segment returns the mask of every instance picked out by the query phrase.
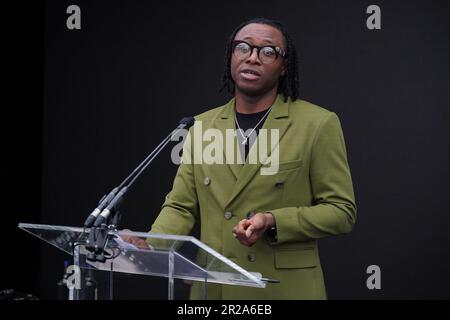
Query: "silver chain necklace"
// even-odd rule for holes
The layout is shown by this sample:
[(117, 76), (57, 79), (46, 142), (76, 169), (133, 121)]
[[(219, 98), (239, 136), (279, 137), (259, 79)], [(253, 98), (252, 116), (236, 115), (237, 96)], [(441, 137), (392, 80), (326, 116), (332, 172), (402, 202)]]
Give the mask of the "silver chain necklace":
[(273, 106), (271, 106), (264, 115), (252, 129), (248, 135), (246, 137), (243, 132), (244, 132), (241, 128), (237, 120), (237, 117), (235, 117), (235, 121), (238, 128), (238, 130), (241, 134), (243, 139), (244, 139), (242, 143), (240, 144), (245, 145), (248, 143), (248, 139), (256, 128), (257, 128), (262, 121), (266, 118), (270, 111), (272, 107)]

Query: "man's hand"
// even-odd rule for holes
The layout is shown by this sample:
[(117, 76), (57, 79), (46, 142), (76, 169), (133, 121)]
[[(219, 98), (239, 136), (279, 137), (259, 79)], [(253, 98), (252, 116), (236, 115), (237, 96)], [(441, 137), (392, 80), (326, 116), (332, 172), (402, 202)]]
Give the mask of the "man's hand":
[[(144, 240), (140, 238), (127, 235), (122, 235), (121, 237), (124, 241), (134, 245), (138, 248), (140, 249), (147, 250), (152, 250), (153, 248)], [(127, 231), (132, 232), (131, 230), (125, 229), (121, 231)]]
[(233, 228), (232, 232), (234, 236), (238, 239), (240, 243), (247, 246), (253, 246), (256, 242), (266, 230), (274, 225), (274, 220), (272, 214), (268, 213), (263, 213), (259, 212), (254, 215), (249, 219), (243, 219)]

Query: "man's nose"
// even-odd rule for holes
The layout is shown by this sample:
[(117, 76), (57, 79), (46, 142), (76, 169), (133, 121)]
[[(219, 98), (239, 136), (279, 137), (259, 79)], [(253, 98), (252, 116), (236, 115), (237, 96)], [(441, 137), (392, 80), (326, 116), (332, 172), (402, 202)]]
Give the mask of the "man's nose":
[(258, 54), (258, 50), (257, 48), (253, 48), (251, 53), (247, 60), (248, 62), (253, 63), (260, 63)]

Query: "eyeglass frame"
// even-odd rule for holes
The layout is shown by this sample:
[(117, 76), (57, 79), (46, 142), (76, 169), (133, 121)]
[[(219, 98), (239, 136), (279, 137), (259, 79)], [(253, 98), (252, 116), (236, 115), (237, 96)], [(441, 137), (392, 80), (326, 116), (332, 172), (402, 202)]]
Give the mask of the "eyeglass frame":
[(260, 60), (259, 55), (262, 48), (264, 48), (268, 47), (274, 50), (276, 56), (274, 61), (278, 59), (278, 56), (281, 56), (282, 58), (286, 58), (287, 54), (287, 52), (279, 47), (279, 46), (272, 45), (268, 45), (260, 46), (253, 45), (243, 40), (233, 40), (232, 45), (232, 54), (234, 54), (235, 49), (238, 44), (243, 43), (244, 43), (249, 46), (251, 50), (249, 55), (248, 58), (252, 55), (255, 48), (257, 49), (257, 55)]

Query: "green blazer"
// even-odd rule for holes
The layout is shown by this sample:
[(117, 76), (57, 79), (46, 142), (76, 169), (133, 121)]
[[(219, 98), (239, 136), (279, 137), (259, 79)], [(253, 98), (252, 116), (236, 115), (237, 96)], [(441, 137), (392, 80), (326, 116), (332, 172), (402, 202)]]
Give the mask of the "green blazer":
[[(259, 171), (261, 164), (193, 164), (183, 163), (179, 166), (171, 192), (167, 195), (161, 211), (151, 228), (151, 232), (186, 235), (190, 233), (195, 223), (200, 222), (202, 241), (248, 271), (262, 273), (263, 277), (278, 279), (280, 283), (268, 284), (265, 289), (215, 284), (208, 285), (208, 299), (326, 299), (326, 293), (318, 249), (317, 238), (351, 232), (356, 220), (356, 207), (343, 134), (337, 114), (302, 100), (284, 102), (279, 94), (264, 124), (262, 129), (279, 129), (279, 170), (275, 175), (261, 175)], [(273, 212), (276, 221), (277, 235), (275, 240), (264, 236), (252, 247), (241, 245), (232, 235), (232, 228), (250, 212)], [(225, 137), (225, 129), (235, 129), (235, 102), (234, 98), (225, 105), (196, 116), (196, 121), (202, 120), (203, 130), (214, 128), (221, 130)], [(191, 291), (191, 299), (202, 299), (201, 286), (196, 282)], [(183, 147), (192, 148), (192, 140)]]

